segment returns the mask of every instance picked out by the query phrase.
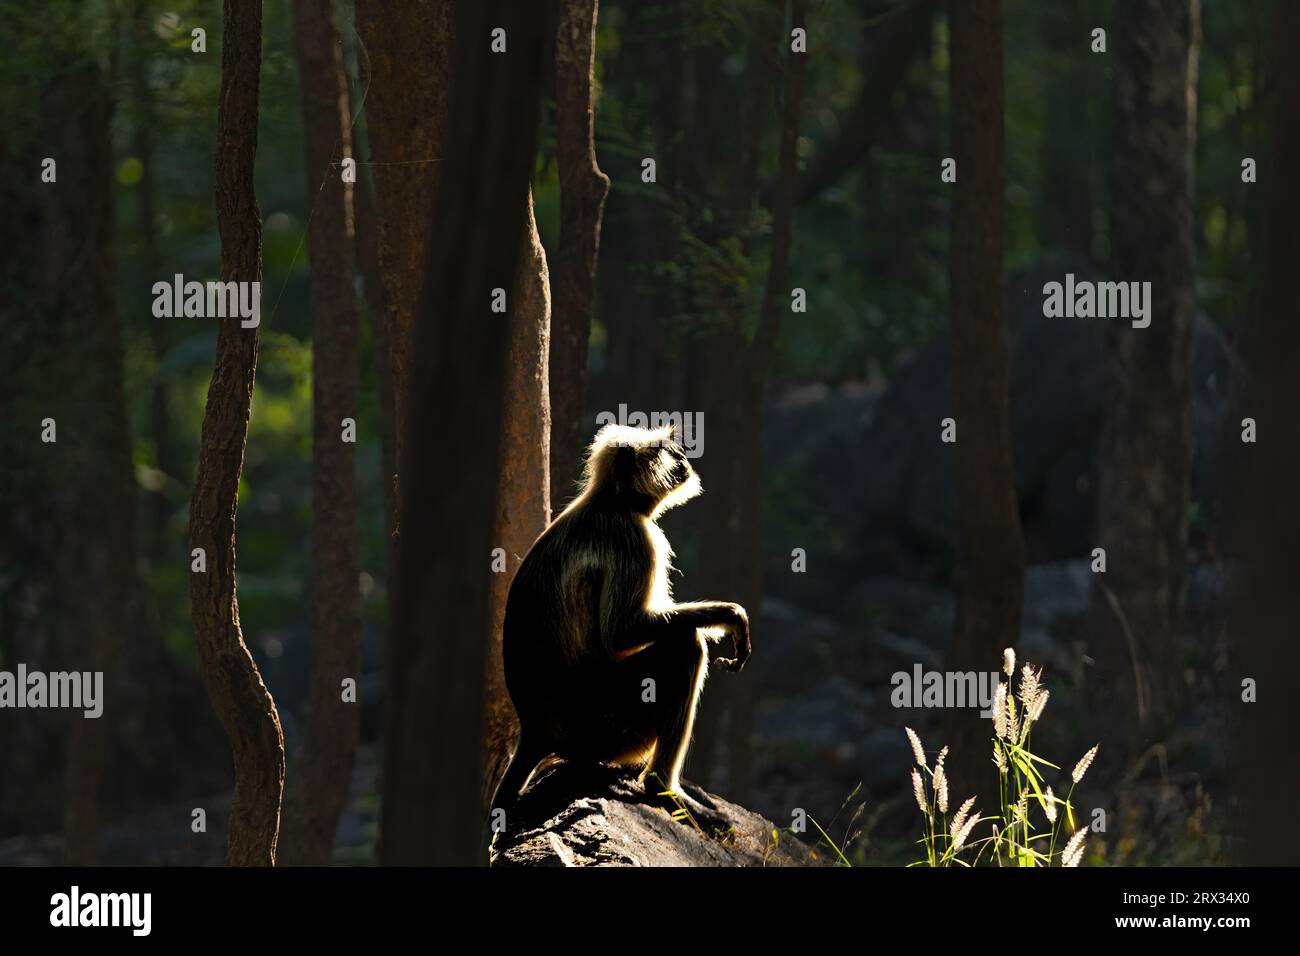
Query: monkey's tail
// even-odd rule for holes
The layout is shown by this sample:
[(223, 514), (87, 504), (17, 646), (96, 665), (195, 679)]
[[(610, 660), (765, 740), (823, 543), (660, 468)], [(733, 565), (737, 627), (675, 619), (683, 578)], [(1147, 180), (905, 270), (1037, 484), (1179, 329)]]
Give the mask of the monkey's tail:
[(527, 737), (522, 732), (509, 763), (495, 791), (491, 804), (492, 809), (512, 807), (540, 761), (545, 754), (532, 747)]

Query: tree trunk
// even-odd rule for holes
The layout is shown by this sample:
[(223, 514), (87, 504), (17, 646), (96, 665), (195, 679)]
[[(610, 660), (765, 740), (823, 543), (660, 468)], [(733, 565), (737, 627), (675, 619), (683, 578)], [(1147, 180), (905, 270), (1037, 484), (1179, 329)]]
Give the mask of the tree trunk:
[[(115, 301), (110, 78), (101, 67), (97, 39), (83, 35), (72, 7), (30, 1), (5, 6), (12, 22), (39, 23), (49, 31), (43, 59), (29, 64), (28, 80), (40, 97), (6, 93), (7, 134), (0, 146), (0, 239), (7, 253), (0, 259), (0, 549), (0, 665), (11, 670), (21, 661), (34, 671), (103, 671), (102, 716), (88, 719), (81, 710), (36, 709), (0, 718), (0, 779), (8, 783), (0, 809), (0, 833), (41, 833), (64, 828), (66, 862), (79, 866), (94, 863), (107, 736), (123, 715), (119, 659), (127, 633), (135, 563), (133, 525), (134, 483), (124, 387), (123, 323)], [(55, 160), (56, 181), (40, 181), (45, 157)]]
[(359, 732), (359, 709), (355, 698), (343, 700), (343, 681), (359, 681), (361, 651), (358, 578), (357, 486), (354, 459), (356, 442), (343, 440), (343, 419), (355, 421), (358, 380), (358, 321), (353, 282), (352, 187), (342, 179), (342, 160), (351, 157), (351, 115), (341, 47), (332, 19), (332, 0), (294, 0), (293, 8), (302, 93), (308, 197), (315, 197), (308, 226), (308, 247), (311, 269), (313, 384), (312, 539), (311, 555), (313, 659), (304, 745), (295, 782), (289, 794), (283, 862), (300, 865), (326, 865), (331, 861), (335, 832), (348, 795)]
[[(1009, 410), (1009, 347), (1003, 284), (1004, 246), (1004, 116), (1001, 0), (955, 0), (950, 6), (951, 50), (951, 136), (958, 177), (953, 189), (949, 266), (952, 402), (956, 428), (955, 462), (958, 532), (956, 570), (957, 603), (956, 626), (948, 669), (988, 671), (998, 666), (1003, 648), (1015, 644), (1019, 633), (1023, 590), (1023, 545), (1014, 485)], [(953, 716), (952, 743), (959, 779), (979, 779), (988, 760), (987, 729), (969, 710)], [(940, 440), (940, 422), (934, 422), (934, 441)]]
[[(510, 348), (509, 328), (490, 308), (494, 288), (515, 288), (538, 130), (545, 6), (487, 0), (458, 6), (455, 35), (479, 39), (458, 45), (447, 126), (446, 147), (430, 242), (425, 291), (421, 297), (409, 378), (408, 456), (400, 462), (405, 485), (422, 491), (403, 500), (396, 621), (379, 856), (383, 864), (479, 864), (482, 813), (484, 693), (491, 615), (488, 567), (498, 513), (498, 484), (483, 477), (498, 474)], [(507, 31), (508, 54), (490, 53), (488, 35), (497, 26)]]
[[(366, 314), (372, 330), (380, 425), (382, 488), (384, 523), (391, 549), (392, 539), (397, 523), (395, 478), (396, 474), (396, 430), (395, 387), (391, 358), (391, 336), (378, 257), (376, 213), (374, 209), (372, 184), (360, 175), (353, 191), (356, 255), (362, 277), (366, 304)], [(391, 596), (392, 567), (391, 563), (388, 578)]]
[(1190, 332), (1194, 298), (1194, 238), (1191, 208), (1190, 129), (1195, 115), (1188, 92), (1194, 88), (1193, 0), (1138, 0), (1118, 6), (1114, 40), (1114, 96), (1111, 121), (1111, 279), (1150, 283), (1149, 328), (1133, 328), (1128, 321), (1109, 319), (1106, 331), (1107, 385), (1103, 410), (1096, 544), (1106, 551), (1107, 573), (1095, 575), (1090, 616), (1090, 653), (1099, 666), (1091, 696), (1099, 714), (1133, 743), (1158, 739), (1177, 712), (1182, 669), (1176, 634), (1182, 604), (1190, 483)]
[[(409, 355), (422, 285), (426, 279), (430, 216), (443, 169), (453, 31), (452, 0), (411, 0), (397, 4), (383, 0), (356, 0), (355, 18), (360, 50), (359, 65), (373, 193), (362, 186), (357, 206), (359, 235), (367, 231), (374, 240), (363, 244), (361, 262), (376, 339), (376, 368), (391, 446), (383, 452), (385, 500), (389, 508), (386, 593), (387, 627), (384, 654), (386, 735), (391, 736), (393, 689), (399, 680), (394, 655), (398, 584), (400, 579), (403, 447), (407, 426), (405, 409), (410, 388)], [(440, 320), (441, 306), (435, 303), (428, 313), (430, 320)]]
[(525, 229), (510, 313), (509, 359), (504, 389), (494, 545), (505, 551), (505, 572), (491, 574), (490, 618), (486, 694), (486, 767), (483, 800), (486, 808), (509, 759), (518, 731), (518, 722), (505, 684), (502, 644), (504, 618), (509, 587), (523, 557), (550, 520), (548, 476), (551, 418), (547, 381), (550, 329), (550, 299), (546, 256), (536, 229), (531, 191), (528, 196)]
[[(284, 776), (283, 736), (274, 703), (243, 639), (235, 590), (235, 518), (257, 360), (259, 327), (242, 328), (239, 319), (220, 319), (214, 372), (206, 402), (189, 523), (191, 549), (203, 549), (207, 571), (190, 574), (191, 606), (199, 664), (212, 704), (228, 735), (234, 759), (235, 789), (231, 811), (227, 860), (229, 865), (274, 865)], [(224, 0), (220, 101), (217, 120), (216, 205), (221, 244), (222, 282), (261, 282), (261, 221), (254, 186), (261, 42), (261, 0)]]
[[(1300, 381), (1295, 372), (1295, 356), (1300, 353), (1300, 327), (1295, 320), (1294, 270), (1300, 258), (1300, 189), (1292, 172), (1300, 161), (1300, 68), (1294, 52), (1300, 33), (1300, 5), (1279, 0), (1273, 5), (1273, 63), (1268, 90), (1270, 119), (1268, 155), (1259, 157), (1259, 184), (1248, 188), (1263, 190), (1264, 230), (1251, 243), (1261, 254), (1244, 346), (1252, 374), (1243, 413), (1255, 419), (1259, 430), (1257, 443), (1236, 445), (1237, 485), (1229, 499), (1239, 513), (1241, 540), (1248, 543), (1246, 591), (1234, 604), (1232, 681), (1229, 685), (1238, 747), (1231, 750), (1234, 788), (1242, 799), (1242, 811), (1236, 814), (1243, 838), (1240, 863), (1257, 866), (1293, 866), (1300, 861), (1300, 839), (1294, 826), (1296, 795), (1300, 790), (1300, 763), (1293, 758), (1295, 723), (1294, 675), (1300, 672), (1300, 644), (1294, 634), (1296, 580), (1300, 575), (1295, 542), (1300, 538), (1300, 446), (1294, 439), (1294, 414), (1300, 403)], [(1257, 696), (1251, 703), (1241, 699), (1246, 678), (1254, 682)], [(1233, 442), (1240, 441), (1240, 423), (1234, 423)]]
[(401, 470), (412, 336), (425, 270), (430, 224), (426, 218), (446, 164), (444, 154), (454, 4), (449, 0), (356, 0), (356, 28), (362, 44), (362, 69), (370, 76), (365, 95), (368, 139), (375, 189), (379, 261), (383, 279), (394, 386), (397, 475)]
[(553, 332), (549, 378), (553, 417), (550, 487), (559, 505), (567, 501), (575, 490), (585, 433), (583, 416), (586, 394), (588, 351), (603, 208), (610, 180), (599, 168), (595, 153), (593, 124), (595, 44), (598, 0), (561, 0), (556, 43), (556, 134), (560, 192), (560, 237), (556, 268), (553, 274)]

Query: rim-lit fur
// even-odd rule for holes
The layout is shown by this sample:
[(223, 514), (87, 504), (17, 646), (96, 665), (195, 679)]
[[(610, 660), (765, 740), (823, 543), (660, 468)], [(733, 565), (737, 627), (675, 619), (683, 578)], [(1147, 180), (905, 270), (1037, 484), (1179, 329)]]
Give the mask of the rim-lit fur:
[(748, 653), (748, 621), (742, 608), (728, 602), (673, 603), (670, 584), (672, 549), (654, 519), (702, 492), (700, 481), (669, 427), (650, 430), (612, 424), (600, 429), (588, 451), (581, 492), (534, 543), (514, 578), (507, 605), (504, 635), (506, 682), (521, 722), (521, 741), (498, 790), (498, 798), (511, 802), (547, 756), (630, 765), (656, 777), (646, 785), (677, 790), (707, 665), (705, 641), (732, 632), (742, 653), (726, 665), (738, 670)]

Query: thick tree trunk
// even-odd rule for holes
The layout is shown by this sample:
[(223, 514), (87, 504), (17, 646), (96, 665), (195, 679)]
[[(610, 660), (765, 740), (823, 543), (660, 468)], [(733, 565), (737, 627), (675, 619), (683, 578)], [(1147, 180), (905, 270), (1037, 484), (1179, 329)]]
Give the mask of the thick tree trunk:
[(452, 48), (453, 3), (449, 0), (357, 0), (356, 27), (362, 45), (361, 70), (369, 76), (365, 104), (376, 203), (379, 262), (383, 279), (395, 400), (398, 476), (401, 470), (409, 371), (409, 356), (417, 307), (424, 279), (430, 225), (427, 216), (446, 165), (444, 149)]
[[(227, 860), (230, 865), (274, 865), (284, 778), (283, 737), (275, 705), (243, 639), (235, 590), (235, 519), (257, 360), (259, 327), (243, 328), (236, 317), (219, 322), (215, 367), (205, 409), (189, 523), (191, 548), (204, 551), (207, 571), (190, 573), (192, 617), (200, 667), (212, 704), (230, 739), (234, 761), (235, 789), (231, 811)], [(261, 42), (261, 0), (225, 0), (215, 182), (217, 215), (221, 244), (223, 282), (261, 282), (261, 221), (254, 186)]]
[[(376, 367), (388, 446), (383, 449), (384, 493), (389, 511), (386, 598), (388, 620), (384, 654), (386, 728), (393, 715), (391, 691), (398, 681), (394, 661), (402, 504), (403, 444), (407, 429), (405, 409), (410, 388), (409, 356), (422, 286), (426, 279), (430, 215), (443, 170), (453, 33), (452, 0), (412, 0), (396, 4), (385, 0), (356, 0), (355, 19), (359, 44), (358, 69), (366, 118), (366, 130), (373, 191), (361, 186), (357, 208), (359, 237), (369, 234), (373, 240), (363, 241), (361, 258), (368, 308), (376, 335)], [(428, 321), (439, 321), (443, 313), (439, 303), (427, 310)]]
[(1156, 740), (1177, 713), (1182, 670), (1176, 632), (1182, 605), (1190, 478), (1190, 331), (1194, 300), (1194, 239), (1191, 206), (1191, 125), (1195, 118), (1189, 92), (1194, 89), (1193, 0), (1138, 0), (1118, 6), (1114, 40), (1114, 97), (1111, 122), (1111, 279), (1150, 283), (1149, 328), (1133, 328), (1127, 320), (1110, 320), (1105, 334), (1108, 377), (1103, 414), (1096, 543), (1106, 551), (1107, 572), (1095, 575), (1090, 618), (1090, 654), (1099, 664), (1092, 695), (1098, 712), (1133, 742)]
[[(494, 288), (513, 289), (518, 270), (538, 128), (545, 6), (487, 0), (458, 7), (455, 35), (483, 40), (458, 44), (440, 190), (433, 214), (425, 293), (421, 297), (411, 366), (404, 484), (422, 491), (403, 500), (396, 622), (379, 856), (383, 864), (478, 864), (482, 817), (484, 693), (491, 613), (488, 568), (498, 512), (497, 483), (484, 477), (498, 474), (510, 343), (509, 326), (490, 310)], [(486, 39), (497, 26), (506, 31), (508, 54), (492, 54)]]
[[(1014, 485), (1009, 410), (1009, 347), (1003, 286), (1004, 244), (1004, 116), (1001, 0), (955, 0), (950, 4), (952, 149), (957, 165), (957, 182), (953, 185), (949, 289), (953, 417), (956, 421), (955, 465), (958, 525), (956, 630), (949, 656), (949, 669), (987, 671), (998, 666), (1003, 648), (1015, 644), (1020, 628), (1023, 582), (1023, 544)], [(972, 777), (987, 764), (986, 727), (968, 711), (953, 715), (953, 748), (961, 779)], [(934, 422), (934, 441), (940, 440), (940, 422)]]
[(494, 546), (505, 550), (505, 571), (491, 575), (490, 617), (486, 693), (486, 762), (484, 802), (485, 808), (508, 761), (518, 732), (518, 722), (505, 685), (502, 640), (507, 595), (514, 575), (526, 552), (550, 521), (550, 497), (548, 484), (551, 417), (547, 378), (550, 332), (550, 298), (546, 257), (538, 235), (530, 192), (527, 198), (525, 230), (509, 315), (510, 334), (509, 357), (504, 387)]
[[(1236, 445), (1238, 483), (1231, 498), (1239, 515), (1241, 540), (1249, 544), (1246, 594), (1234, 604), (1232, 682), (1228, 684), (1238, 746), (1231, 751), (1236, 792), (1244, 799), (1238, 818), (1243, 841), (1241, 863), (1259, 866), (1293, 866), (1300, 862), (1300, 836), (1292, 825), (1300, 783), (1300, 763), (1294, 759), (1295, 713), (1294, 675), (1300, 672), (1300, 645), (1294, 633), (1296, 582), (1300, 575), (1296, 544), (1300, 536), (1300, 444), (1295, 439), (1295, 411), (1300, 405), (1300, 380), (1295, 371), (1295, 358), (1300, 352), (1300, 325), (1295, 320), (1295, 267), (1300, 258), (1300, 187), (1293, 173), (1300, 161), (1300, 68), (1294, 48), (1300, 36), (1300, 5), (1278, 0), (1273, 11), (1273, 66), (1268, 87), (1271, 142), (1266, 156), (1259, 157), (1260, 189), (1264, 190), (1264, 231), (1251, 242), (1262, 253), (1244, 346), (1252, 373), (1244, 413), (1256, 420), (1258, 443)], [(1246, 679), (1254, 682), (1255, 700), (1244, 701)], [(1230, 440), (1240, 442), (1239, 421)]]
[(357, 484), (355, 470), (355, 442), (343, 440), (343, 419), (355, 420), (358, 382), (358, 319), (354, 289), (352, 186), (342, 179), (342, 160), (351, 157), (351, 115), (341, 47), (332, 19), (332, 0), (294, 0), (293, 8), (302, 93), (308, 197), (315, 197), (308, 227), (308, 247), (311, 269), (313, 386), (312, 541), (311, 555), (313, 660), (304, 747), (289, 795), (282, 860), (293, 865), (325, 865), (331, 861), (335, 832), (349, 790), (359, 731), (359, 709), (355, 698), (344, 700), (343, 681), (358, 682), (361, 653), (358, 578)]
[(552, 275), (553, 332), (549, 378), (553, 417), (550, 488), (561, 507), (575, 490), (585, 433), (583, 416), (586, 394), (588, 351), (603, 208), (610, 180), (599, 168), (594, 149), (594, 88), (595, 40), (598, 0), (561, 0), (556, 43), (556, 132), (560, 193), (560, 238), (556, 267)]
[[(91, 38), (78, 31), (73, 8), (29, 1), (6, 6), (6, 16), (49, 28), (44, 58), (30, 65), (29, 81), (40, 97), (7, 96), (9, 129), (0, 146), (0, 238), (6, 253), (0, 260), (0, 560), (0, 659), (10, 671), (20, 662), (38, 671), (103, 671), (102, 716), (88, 719), (81, 710), (37, 709), (0, 717), (0, 779), (8, 783), (0, 809), (0, 833), (65, 831), (65, 861), (78, 865), (94, 863), (106, 739), (123, 712), (119, 660), (128, 626), (135, 559), (133, 528), (134, 484), (124, 388), (123, 322), (115, 301), (110, 83)], [(56, 181), (42, 182), (45, 157), (55, 160)]]

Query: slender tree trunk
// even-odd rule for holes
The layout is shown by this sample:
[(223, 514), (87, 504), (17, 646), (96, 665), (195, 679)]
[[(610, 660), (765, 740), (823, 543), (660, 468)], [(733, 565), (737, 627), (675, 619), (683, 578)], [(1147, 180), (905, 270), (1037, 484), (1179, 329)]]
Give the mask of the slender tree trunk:
[[(1004, 114), (1001, 0), (955, 0), (950, 4), (952, 149), (957, 165), (957, 182), (953, 185), (949, 288), (952, 402), (956, 429), (955, 462), (958, 525), (956, 630), (949, 656), (949, 669), (987, 671), (999, 666), (1002, 648), (1015, 644), (1019, 633), (1023, 590), (1023, 545), (1014, 484), (1009, 410), (1009, 347), (1003, 284), (1004, 248)], [(987, 729), (969, 710), (953, 714), (953, 751), (959, 779), (976, 779), (988, 760)], [(937, 421), (934, 440), (941, 440)]]
[[(484, 692), (491, 622), (489, 563), (498, 513), (498, 485), (483, 476), (498, 474), (510, 353), (509, 325), (490, 310), (494, 288), (515, 288), (538, 130), (545, 5), (487, 0), (458, 7), (454, 34), (484, 41), (458, 44), (447, 125), (446, 148), (429, 249), (426, 289), (420, 300), (410, 367), (404, 485), (422, 490), (404, 499), (388, 737), (386, 741), (380, 859), (384, 864), (478, 863), (482, 816)], [(508, 54), (492, 54), (487, 39), (497, 26), (506, 31)], [(435, 309), (446, 321), (431, 321)]]
[(1134, 328), (1125, 320), (1109, 320), (1106, 331), (1107, 383), (1103, 413), (1096, 544), (1106, 551), (1107, 573), (1094, 575), (1089, 652), (1099, 665), (1092, 695), (1098, 713), (1136, 744), (1166, 730), (1177, 713), (1182, 670), (1176, 632), (1182, 608), (1191, 462), (1191, 322), (1194, 304), (1194, 239), (1191, 206), (1191, 125), (1194, 121), (1193, 0), (1138, 0), (1118, 6), (1114, 40), (1114, 97), (1111, 122), (1111, 279), (1150, 283), (1149, 328)]
[[(315, 197), (308, 230), (311, 283), (313, 368), (312, 581), (312, 627), (314, 649), (304, 747), (296, 780), (289, 793), (282, 861), (289, 864), (324, 865), (330, 862), (339, 818), (348, 795), (359, 732), (359, 711), (355, 696), (361, 657), (358, 576), (357, 490), (354, 441), (344, 440), (344, 419), (355, 422), (358, 381), (358, 319), (354, 289), (352, 185), (343, 181), (342, 160), (351, 157), (351, 115), (341, 47), (333, 21), (331, 0), (293, 0), (303, 106), (308, 197)], [(344, 700), (343, 682), (351, 679), (353, 696)]]
[(567, 501), (576, 485), (584, 435), (583, 416), (586, 394), (588, 348), (603, 208), (610, 180), (599, 168), (594, 149), (594, 65), (598, 0), (561, 0), (556, 43), (556, 132), (560, 193), (560, 243), (553, 279), (553, 332), (549, 378), (554, 424), (552, 440), (550, 486), (558, 505)]
[(550, 298), (546, 256), (536, 229), (531, 192), (528, 196), (525, 229), (510, 311), (509, 359), (504, 390), (494, 546), (505, 550), (505, 571), (491, 575), (489, 649), (486, 690), (486, 766), (483, 801), (485, 809), (509, 759), (518, 731), (518, 722), (505, 685), (502, 643), (506, 601), (513, 577), (529, 548), (550, 521), (548, 475), (551, 423), (547, 378), (550, 332)]
[[(1294, 759), (1295, 712), (1294, 675), (1300, 672), (1300, 646), (1294, 632), (1296, 582), (1300, 574), (1295, 541), (1300, 538), (1300, 445), (1295, 440), (1295, 413), (1300, 404), (1300, 380), (1295, 371), (1295, 356), (1300, 353), (1300, 325), (1295, 320), (1295, 267), (1300, 258), (1300, 187), (1293, 173), (1300, 161), (1300, 70), (1294, 47), (1300, 36), (1300, 5), (1279, 0), (1273, 4), (1273, 67), (1267, 89), (1270, 139), (1266, 155), (1259, 156), (1259, 183), (1248, 188), (1263, 190), (1263, 235), (1253, 237), (1251, 245), (1262, 252), (1244, 347), (1252, 373), (1243, 412), (1257, 422), (1258, 442), (1235, 446), (1239, 484), (1231, 498), (1242, 522), (1240, 539), (1248, 544), (1247, 593), (1235, 603), (1233, 681), (1228, 684), (1238, 746), (1232, 750), (1236, 791), (1242, 798), (1242, 812), (1236, 813), (1243, 839), (1241, 863), (1259, 866), (1293, 866), (1300, 862), (1300, 838), (1294, 826), (1296, 795), (1300, 790), (1300, 763)], [(1254, 698), (1246, 702), (1244, 681), (1253, 681)], [(1233, 442), (1240, 442), (1240, 423), (1234, 423)]]
[[(200, 668), (213, 706), (231, 742), (235, 771), (235, 790), (231, 811), (227, 860), (229, 865), (274, 865), (284, 778), (283, 738), (276, 707), (243, 639), (235, 590), (235, 518), (257, 360), (259, 327), (243, 328), (237, 318), (219, 322), (215, 367), (205, 409), (189, 523), (191, 549), (202, 549), (207, 570), (190, 573), (192, 615)], [(222, 280), (226, 282), (261, 282), (261, 220), (254, 187), (261, 43), (261, 0), (225, 0), (215, 182), (218, 225), (221, 239)]]

